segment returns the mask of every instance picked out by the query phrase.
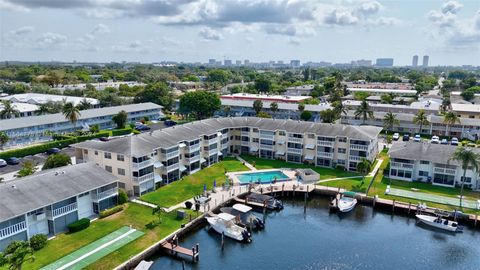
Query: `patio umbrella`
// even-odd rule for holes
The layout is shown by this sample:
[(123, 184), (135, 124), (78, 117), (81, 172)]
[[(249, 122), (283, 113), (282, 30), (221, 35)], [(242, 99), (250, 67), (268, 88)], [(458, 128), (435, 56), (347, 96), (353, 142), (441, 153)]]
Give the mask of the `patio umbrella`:
[(215, 189), (216, 185), (216, 180), (214, 179), (213, 186)]
[(207, 189), (207, 186), (208, 185), (204, 184), (204, 193)]

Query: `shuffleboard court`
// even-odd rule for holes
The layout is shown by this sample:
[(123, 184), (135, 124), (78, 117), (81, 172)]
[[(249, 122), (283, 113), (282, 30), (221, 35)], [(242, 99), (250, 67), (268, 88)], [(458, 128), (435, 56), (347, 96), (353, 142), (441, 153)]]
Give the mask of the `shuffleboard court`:
[(81, 248), (44, 267), (40, 270), (77, 270), (82, 269), (94, 262), (118, 249), (143, 235), (144, 233), (126, 226), (125, 226)]
[[(459, 199), (457, 198), (443, 196), (434, 194), (424, 193), (422, 192), (405, 190), (401, 189), (391, 188), (388, 195), (392, 195), (396, 196), (409, 198), (437, 203), (455, 206), (459, 206)], [(464, 199), (461, 206), (473, 209), (477, 209), (478, 205), (476, 201)]]

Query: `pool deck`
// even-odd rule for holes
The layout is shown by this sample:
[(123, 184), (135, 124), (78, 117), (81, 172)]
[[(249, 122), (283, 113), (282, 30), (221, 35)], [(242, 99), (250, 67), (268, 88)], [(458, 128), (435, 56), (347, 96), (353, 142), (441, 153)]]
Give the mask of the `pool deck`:
[[(258, 173), (275, 171), (279, 171), (286, 175), (289, 179), (288, 181), (296, 180), (296, 173), (294, 169), (278, 168), (274, 168), (276, 169), (268, 169), (251, 171), (233, 172), (227, 173), (226, 175), (234, 184), (245, 185), (250, 184), (239, 181), (238, 175), (247, 174)], [(280, 179), (279, 178), (278, 182), (283, 182), (286, 180)], [(264, 184), (271, 184), (269, 183), (261, 183)]]

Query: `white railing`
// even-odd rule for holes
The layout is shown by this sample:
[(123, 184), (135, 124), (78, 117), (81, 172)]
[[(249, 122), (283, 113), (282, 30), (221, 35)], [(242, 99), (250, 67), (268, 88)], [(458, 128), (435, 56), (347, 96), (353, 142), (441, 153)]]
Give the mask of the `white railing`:
[[(167, 172), (173, 171), (174, 170), (179, 169), (179, 164), (177, 163), (175, 164), (173, 164), (169, 166), (165, 167)], [(153, 172), (152, 174), (152, 179), (153, 177)]]
[(249, 136), (250, 134), (250, 132), (248, 131), (242, 131), (241, 134), (243, 136)]
[(303, 138), (289, 137), (288, 136), (288, 141), (290, 142), (299, 143), (303, 143)]
[(179, 151), (177, 150), (178, 151), (169, 152), (171, 153), (166, 153), (165, 156), (167, 160), (171, 158), (176, 157), (179, 155)]
[(186, 163), (190, 163), (195, 162), (200, 160), (200, 155), (198, 155), (193, 157), (187, 158), (184, 159), (188, 162)]
[(3, 239), (22, 231), (26, 230), (26, 222), (24, 221), (18, 223), (2, 229), (0, 229), (0, 239)]
[[(154, 179), (154, 174), (153, 172), (139, 177), (132, 177), (133, 181), (137, 182), (138, 183), (142, 183), (146, 181), (148, 181)], [(177, 166), (178, 168), (178, 163)]]
[(406, 163), (396, 162), (391, 162), (390, 165), (392, 167), (397, 167), (402, 168), (413, 169), (413, 164)]
[(118, 194), (118, 188), (116, 187), (99, 193), (92, 193), (92, 199), (98, 201), (112, 196)]
[(261, 139), (274, 140), (274, 135), (262, 134), (260, 132), (260, 137)]
[(363, 157), (357, 156), (349, 156), (349, 160), (352, 161), (360, 161), (362, 158)]
[(153, 159), (149, 159), (142, 162), (138, 163), (132, 163), (132, 167), (134, 170), (138, 170), (149, 166), (153, 165), (154, 161)]
[(317, 153), (317, 157), (331, 158), (333, 157), (333, 153), (331, 152), (324, 152), (318, 151)]
[(199, 151), (200, 149), (200, 145), (198, 144), (191, 146), (188, 148), (188, 152), (192, 152)]
[(221, 139), (224, 139), (229, 138), (229, 134), (227, 133), (223, 134), (222, 133)]
[(209, 140), (208, 141), (209, 146), (210, 145), (214, 143), (217, 143), (218, 142), (218, 138), (214, 138)]
[(317, 140), (317, 145), (319, 146), (323, 146), (332, 147), (334, 144), (334, 142), (330, 141), (323, 141)]
[(350, 147), (350, 149), (354, 150), (367, 151), (368, 151), (368, 146), (366, 145), (351, 144)]
[(209, 157), (210, 155), (214, 155), (214, 154), (218, 153), (219, 150), (217, 149), (212, 149), (208, 151), (208, 152)]
[(260, 144), (260, 148), (262, 149), (273, 150), (274, 146), (272, 145)]
[(244, 146), (249, 146), (249, 142), (247, 141), (241, 141), (241, 145)]
[(69, 213), (77, 210), (78, 208), (76, 201), (75, 203), (70, 204), (47, 212), (47, 216), (52, 219), (53, 218)]
[(287, 148), (287, 152), (291, 153), (300, 154), (302, 153), (302, 149), (292, 148)]

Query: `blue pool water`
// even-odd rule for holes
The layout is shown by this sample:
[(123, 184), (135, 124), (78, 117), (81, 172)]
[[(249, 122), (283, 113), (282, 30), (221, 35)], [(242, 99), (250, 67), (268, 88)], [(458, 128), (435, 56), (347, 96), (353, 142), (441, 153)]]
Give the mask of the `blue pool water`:
[(279, 170), (274, 170), (276, 171), (257, 172), (249, 173), (238, 174), (236, 175), (239, 180), (242, 184), (255, 183), (259, 183), (259, 179), (262, 184), (274, 182), (275, 178), (278, 181), (284, 181), (289, 179), (290, 178)]

